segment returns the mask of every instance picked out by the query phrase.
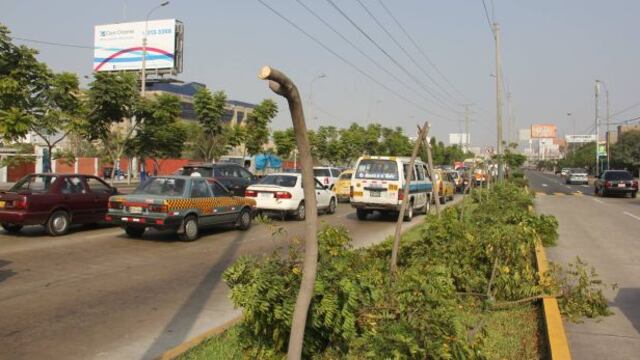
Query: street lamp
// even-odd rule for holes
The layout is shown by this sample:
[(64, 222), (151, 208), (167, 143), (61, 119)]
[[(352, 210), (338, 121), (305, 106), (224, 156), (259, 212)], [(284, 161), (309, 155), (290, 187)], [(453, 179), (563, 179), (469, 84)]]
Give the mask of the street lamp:
[(165, 1), (150, 10), (147, 14), (145, 20), (145, 30), (143, 36), (143, 44), (142, 48), (143, 52), (142, 56), (141, 79), (141, 96), (145, 98), (146, 92), (146, 57), (148, 25), (149, 18), (154, 11), (169, 4), (171, 1)]
[(324, 73), (320, 73), (311, 80), (310, 84), (309, 101), (308, 99), (309, 107), (309, 120), (311, 121), (313, 120), (312, 111), (313, 91), (313, 86), (315, 82), (316, 81), (320, 79), (326, 78), (328, 76)]

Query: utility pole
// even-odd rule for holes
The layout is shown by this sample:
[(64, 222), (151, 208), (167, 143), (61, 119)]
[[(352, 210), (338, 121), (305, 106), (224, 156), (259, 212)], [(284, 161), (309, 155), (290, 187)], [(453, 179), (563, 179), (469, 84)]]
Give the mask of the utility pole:
[(512, 105), (512, 100), (511, 93), (508, 88), (507, 91), (507, 98), (508, 124), (509, 124), (507, 140), (507, 146), (508, 148), (513, 141), (514, 143), (513, 134), (513, 130), (514, 124), (513, 126)]
[(598, 108), (600, 88), (600, 81), (596, 79), (595, 90), (595, 126), (596, 144), (595, 148), (596, 148), (595, 152), (596, 160), (595, 176), (599, 178), (599, 121), (599, 117)]
[(465, 110), (464, 115), (464, 122), (465, 144), (465, 151), (467, 151), (468, 153), (471, 144), (470, 139), (470, 124), (469, 126), (470, 118), (470, 106), (473, 104), (465, 104), (463, 105)]
[(610, 130), (610, 117), (609, 96), (609, 91), (607, 86), (606, 91), (606, 114), (607, 126), (606, 141), (607, 163), (607, 170), (611, 169), (610, 168), (610, 143), (611, 139)]
[(497, 148), (498, 170), (498, 180), (501, 181), (504, 179), (503, 168), (503, 161), (502, 157), (503, 153), (503, 129), (502, 116), (503, 118), (502, 109), (503, 105), (502, 96), (503, 92), (502, 85), (502, 65), (501, 54), (500, 31), (500, 27), (499, 23), (495, 22), (493, 24), (493, 29), (495, 44), (495, 54), (496, 76), (496, 103), (497, 109), (496, 113), (497, 117), (496, 119), (497, 123)]

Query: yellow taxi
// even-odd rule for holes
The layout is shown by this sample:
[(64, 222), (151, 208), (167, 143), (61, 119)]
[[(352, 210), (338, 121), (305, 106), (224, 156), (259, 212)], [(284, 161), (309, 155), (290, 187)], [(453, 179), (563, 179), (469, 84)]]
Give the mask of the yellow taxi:
[(438, 192), (439, 200), (442, 205), (448, 200), (453, 200), (455, 192), (455, 186), (449, 174), (441, 169), (435, 169), (434, 171)]
[(339, 176), (338, 180), (336, 180), (333, 190), (334, 191), (339, 202), (349, 202), (350, 198), (350, 191), (351, 179), (353, 174), (353, 170), (349, 169), (342, 172)]

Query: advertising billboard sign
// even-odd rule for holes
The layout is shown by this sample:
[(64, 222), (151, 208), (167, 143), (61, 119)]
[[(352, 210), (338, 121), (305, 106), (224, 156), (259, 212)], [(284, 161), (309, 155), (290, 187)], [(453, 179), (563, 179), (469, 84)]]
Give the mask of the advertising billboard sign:
[(535, 124), (531, 126), (531, 138), (557, 138), (557, 126), (550, 124)]
[(144, 28), (147, 27), (146, 63), (145, 68), (151, 70), (163, 72), (178, 73), (182, 71), (182, 54), (183, 26), (181, 22), (174, 19), (156, 20), (137, 22), (100, 25), (94, 27), (94, 58), (93, 67), (94, 71), (124, 71), (131, 70), (136, 71), (142, 68)]
[(565, 135), (565, 139), (567, 143), (584, 143), (595, 142), (597, 136), (593, 135)]
[(470, 143), (470, 138), (469, 134), (465, 133), (450, 133), (449, 136), (449, 145), (457, 145)]
[(519, 132), (519, 140), (522, 141), (526, 141), (531, 139), (531, 129), (529, 128), (525, 129), (520, 129)]

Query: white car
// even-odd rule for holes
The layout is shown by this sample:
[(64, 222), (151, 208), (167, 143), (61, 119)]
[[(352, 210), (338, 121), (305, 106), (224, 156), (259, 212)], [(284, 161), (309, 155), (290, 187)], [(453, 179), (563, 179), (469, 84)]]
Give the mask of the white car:
[(318, 181), (320, 181), (323, 185), (328, 186), (328, 190), (333, 190), (334, 185), (338, 179), (341, 172), (339, 169), (331, 167), (314, 167), (313, 169), (314, 175)]
[[(257, 204), (256, 209), (263, 212), (270, 213), (278, 213), (283, 215), (290, 214), (294, 215), (297, 220), (305, 220), (305, 207), (304, 194), (302, 186), (302, 175), (295, 173), (276, 173), (268, 175), (261, 179), (259, 183), (249, 186), (245, 192), (245, 196), (255, 199)], [(328, 186), (324, 185), (315, 179), (316, 186), (315, 187), (318, 209), (324, 210), (329, 214), (335, 213), (337, 201), (335, 193), (329, 190)]]

